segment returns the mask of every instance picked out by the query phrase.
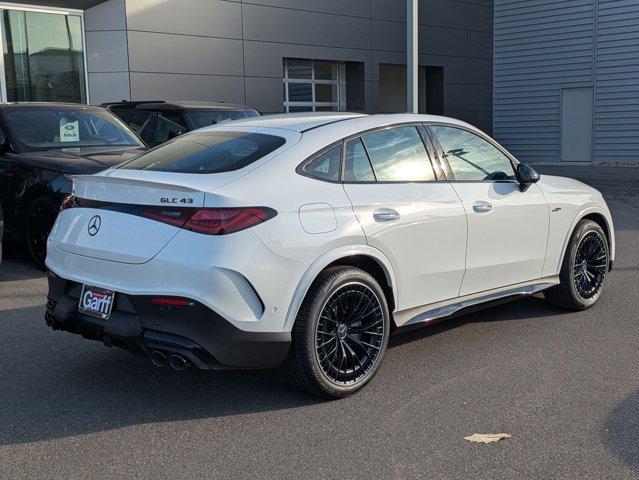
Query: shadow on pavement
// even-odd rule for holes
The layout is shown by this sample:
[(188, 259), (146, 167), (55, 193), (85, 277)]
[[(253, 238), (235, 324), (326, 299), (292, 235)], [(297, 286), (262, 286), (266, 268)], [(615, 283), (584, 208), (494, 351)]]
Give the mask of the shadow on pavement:
[(639, 389), (615, 406), (615, 408), (607, 416), (602, 434), (603, 440), (608, 449), (619, 458), (639, 472), (639, 417), (636, 412), (639, 412)]
[[(41, 333), (48, 328), (36, 319), (42, 317), (42, 307), (2, 312), (2, 325), (10, 330), (4, 344), (9, 346), (0, 359), (0, 446), (47, 440), (147, 423), (189, 420), (295, 408), (322, 402), (288, 385), (278, 371), (238, 371), (222, 372), (189, 370), (184, 372), (154, 367), (147, 358), (134, 356), (122, 350), (104, 347), (100, 343), (84, 340), (77, 336), (59, 332)], [(23, 335), (41, 335), (34, 343)], [(23, 318), (31, 319), (27, 328)]]
[(469, 323), (525, 320), (556, 315), (566, 312), (547, 303), (541, 298), (530, 297), (528, 298), (515, 300), (495, 306), (487, 307), (472, 313), (463, 313), (456, 317), (427, 326), (414, 329), (405, 330), (399, 329), (389, 342), (390, 348), (420, 340), (450, 330), (454, 329)]
[[(155, 368), (149, 360), (115, 348), (106, 348), (97, 342), (89, 341), (68, 333), (48, 331), (44, 323), (36, 320), (42, 316), (41, 306), (2, 312), (2, 323), (9, 333), (4, 343), (10, 346), (0, 359), (0, 445), (11, 445), (79, 435), (141, 424), (210, 418), (298, 408), (324, 402), (290, 386), (279, 371), (195, 371), (175, 372), (167, 368)], [(539, 299), (528, 299), (488, 309), (433, 326), (394, 336), (391, 340), (390, 348), (428, 337), (469, 322), (506, 321), (532, 318), (558, 313)], [(29, 334), (38, 339), (34, 344), (29, 339)]]
[(28, 280), (43, 277), (46, 273), (38, 269), (32, 261), (25, 248), (14, 241), (4, 240), (3, 245), (3, 257), (0, 263), (0, 282)]

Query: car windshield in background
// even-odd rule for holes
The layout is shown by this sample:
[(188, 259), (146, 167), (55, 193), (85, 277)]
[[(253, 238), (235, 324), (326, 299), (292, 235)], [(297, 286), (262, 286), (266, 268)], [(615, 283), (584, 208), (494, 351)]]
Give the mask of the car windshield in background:
[(259, 113), (254, 110), (222, 110), (214, 111), (198, 110), (188, 111), (187, 115), (190, 117), (195, 129), (240, 119), (258, 117)]
[(142, 147), (141, 143), (121, 121), (108, 112), (93, 108), (53, 108), (49, 109), (37, 108), (17, 108), (6, 111), (6, 120), (14, 143), (18, 143), (21, 151), (31, 151), (85, 147)]
[(276, 150), (285, 143), (285, 139), (277, 136), (249, 132), (225, 131), (216, 131), (212, 132), (197, 132), (184, 135), (148, 151), (121, 165), (117, 168), (137, 170), (145, 170), (182, 173), (221, 173), (240, 169), (254, 162)]

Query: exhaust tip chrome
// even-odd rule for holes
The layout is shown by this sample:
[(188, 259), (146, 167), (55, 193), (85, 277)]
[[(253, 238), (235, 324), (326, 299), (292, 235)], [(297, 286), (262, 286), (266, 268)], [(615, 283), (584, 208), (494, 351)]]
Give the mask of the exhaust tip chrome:
[(169, 363), (171, 367), (175, 370), (180, 371), (188, 369), (191, 365), (189, 361), (181, 355), (174, 354), (169, 357)]
[(166, 366), (169, 360), (168, 359), (166, 355), (162, 352), (158, 350), (153, 350), (155, 351), (150, 352), (150, 357), (153, 364), (159, 367), (161, 367)]

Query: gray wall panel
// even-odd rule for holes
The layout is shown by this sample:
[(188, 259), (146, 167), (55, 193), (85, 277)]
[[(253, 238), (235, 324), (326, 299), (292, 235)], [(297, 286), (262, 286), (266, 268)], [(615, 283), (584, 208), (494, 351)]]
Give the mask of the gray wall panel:
[(127, 40), (125, 5), (124, 0), (108, 0), (108, 1), (86, 10), (84, 14), (89, 97), (89, 102), (93, 104), (99, 104), (103, 102), (125, 99), (130, 100), (128, 51)]
[(106, 73), (103, 72), (99, 73), (88, 73), (89, 87), (89, 95), (92, 104), (97, 105), (107, 102), (131, 99), (129, 80), (129, 72), (124, 72)]
[(638, 32), (639, 18), (639, 4), (635, 1), (623, 0), (619, 1), (599, 0), (598, 33), (595, 102), (595, 160), (602, 162), (639, 162), (639, 36)]
[(243, 8), (244, 16), (244, 35), (246, 40), (257, 40), (298, 44), (370, 49), (370, 23), (369, 19), (342, 16), (245, 4)]
[(467, 19), (467, 10), (469, 4), (455, 0), (448, 0), (426, 1), (421, 0), (419, 6), (419, 23), (422, 25), (432, 25), (462, 29), (468, 28)]
[(198, 75), (145, 73), (131, 72), (131, 97), (136, 100), (156, 100), (160, 99), (179, 100), (213, 100), (237, 103), (245, 103), (243, 77)]
[(371, 4), (370, 0), (324, 0), (320, 1), (316, 0), (251, 0), (244, 3), (258, 4), (262, 5), (319, 12), (362, 17), (369, 18), (370, 16)]
[(87, 59), (87, 68), (88, 72), (127, 72), (129, 67), (128, 63), (127, 36), (126, 31), (88, 31), (86, 35)]
[[(128, 44), (131, 96), (135, 100), (152, 98), (218, 100), (250, 103), (265, 112), (280, 112), (282, 108), (282, 59), (289, 57), (363, 62), (365, 66), (365, 104), (368, 111), (375, 111), (378, 104), (379, 63), (406, 64), (405, 0), (250, 0), (244, 2), (217, 0), (126, 0), (126, 23), (107, 18), (86, 21), (95, 30), (126, 30)], [(463, 119), (476, 118), (483, 128), (491, 123), (484, 110), (490, 98), (492, 41), (492, 0), (420, 0), (420, 65), (441, 66), (444, 70), (444, 112)], [(107, 69), (112, 73), (125, 66), (115, 58), (122, 45), (122, 36), (112, 33), (92, 36), (89, 41), (90, 70)], [(108, 82), (101, 81), (101, 99), (116, 100), (121, 96), (122, 84), (109, 93)], [(104, 4), (124, 7), (124, 0), (110, 0)], [(477, 100), (469, 103), (468, 97), (471, 90)]]
[(270, 78), (250, 77), (246, 79), (246, 103), (257, 109), (263, 113), (283, 113), (283, 108), (282, 99), (283, 83), (281, 78)]
[(243, 69), (242, 40), (153, 33), (129, 31), (130, 65), (131, 71), (144, 72), (225, 75), (243, 76)]
[(127, 20), (127, 28), (133, 30), (219, 37), (242, 39), (241, 4), (236, 2), (216, 0), (128, 0), (126, 4)]
[(86, 10), (84, 15), (85, 31), (104, 30), (125, 30), (126, 26), (125, 13), (125, 0), (109, 0)]
[[(546, 0), (525, 1), (495, 0), (494, 69), (494, 136), (519, 159), (528, 162), (560, 161), (560, 91), (562, 87), (589, 85), (593, 84), (594, 0), (567, 0), (560, 2), (550, 2)], [(487, 42), (471, 42), (473, 50), (488, 50)], [(470, 32), (471, 37), (476, 38), (476, 33)]]

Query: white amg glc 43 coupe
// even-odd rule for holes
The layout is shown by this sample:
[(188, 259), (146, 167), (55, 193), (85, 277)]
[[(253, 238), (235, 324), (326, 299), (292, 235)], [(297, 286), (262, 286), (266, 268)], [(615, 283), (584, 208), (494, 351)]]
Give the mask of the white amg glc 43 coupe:
[(425, 115), (297, 114), (242, 120), (185, 134), (100, 174), (74, 177), (73, 194), (66, 199), (48, 241), (49, 291), (45, 317), (49, 326), (148, 356), (157, 366), (170, 365), (176, 369), (270, 368), (282, 365), (290, 380), (311, 392), (328, 397), (342, 397), (357, 391), (373, 378), (382, 363), (390, 333), (403, 327), (429, 324), (472, 306), (542, 292), (551, 303), (573, 310), (589, 309), (599, 298), (615, 255), (614, 231), (609, 211), (599, 191), (574, 180), (537, 174), (481, 131), (459, 120)]

